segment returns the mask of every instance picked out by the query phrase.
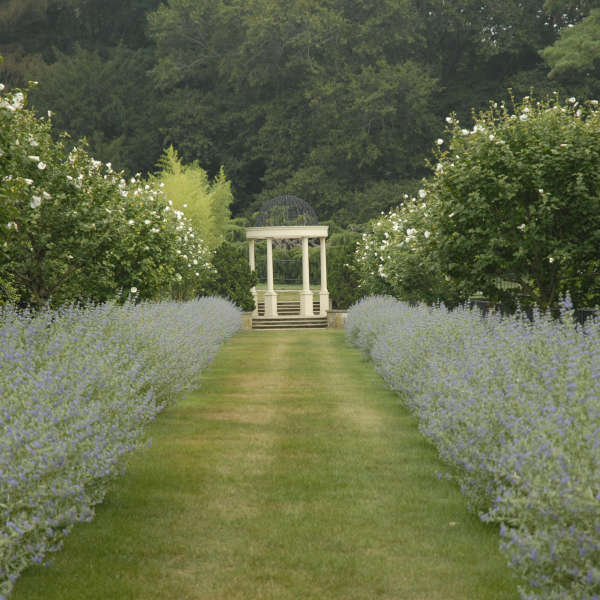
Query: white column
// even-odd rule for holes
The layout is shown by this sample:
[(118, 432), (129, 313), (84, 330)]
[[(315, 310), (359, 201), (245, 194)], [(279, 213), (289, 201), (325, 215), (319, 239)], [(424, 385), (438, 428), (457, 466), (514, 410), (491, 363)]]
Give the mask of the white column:
[(313, 296), (310, 290), (309, 258), (308, 247), (308, 237), (302, 237), (302, 274), (303, 288), (301, 294), (301, 316), (313, 316)]
[(267, 290), (273, 293), (274, 289), (273, 266), (272, 243), (272, 239), (268, 237), (267, 242)]
[[(255, 272), (255, 240), (250, 238), (249, 243), (249, 264), (251, 272)], [(258, 298), (257, 291), (255, 286), (251, 287), (251, 291), (254, 301), (255, 307), (253, 312), (253, 316), (258, 316)]]
[(320, 302), (320, 315), (325, 315), (329, 309), (329, 296), (327, 284), (327, 276), (326, 253), (326, 238), (322, 237), (320, 240), (320, 257), (321, 279), (321, 286), (319, 298)]
[(265, 317), (273, 317), (277, 316), (277, 295), (274, 290), (273, 265), (272, 242), (272, 238), (267, 238), (267, 290), (264, 295), (265, 311)]
[(302, 273), (303, 291), (310, 291), (309, 268), (308, 240), (307, 237), (302, 237)]

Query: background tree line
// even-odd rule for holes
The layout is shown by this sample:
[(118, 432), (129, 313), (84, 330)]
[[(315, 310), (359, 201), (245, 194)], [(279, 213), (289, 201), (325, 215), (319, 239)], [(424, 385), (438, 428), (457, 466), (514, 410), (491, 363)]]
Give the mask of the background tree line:
[(445, 116), (454, 111), (462, 121), (469, 121), (471, 110), (484, 108), (491, 97), (500, 101), (511, 87), (518, 98), (534, 88), (538, 97), (557, 89), (562, 94), (592, 99), (600, 90), (600, 75), (596, 58), (600, 53), (600, 18), (597, 0), (509, 0), (493, 3), (470, 0), (243, 0), (22, 0), (0, 1), (0, 52), (5, 58), (0, 78), (11, 87), (33, 78), (42, 84), (30, 95), (30, 102), (42, 114), (51, 109), (57, 128), (69, 131), (74, 139), (86, 136), (93, 155), (131, 173), (153, 171), (164, 148), (174, 145), (185, 165), (197, 161), (213, 179), (223, 165), (233, 187), (232, 215), (251, 217), (263, 200), (280, 193), (294, 193), (311, 202), (322, 220), (332, 219), (343, 225), (361, 223), (398, 203), (401, 193), (415, 191), (427, 170), (433, 140), (443, 131)]

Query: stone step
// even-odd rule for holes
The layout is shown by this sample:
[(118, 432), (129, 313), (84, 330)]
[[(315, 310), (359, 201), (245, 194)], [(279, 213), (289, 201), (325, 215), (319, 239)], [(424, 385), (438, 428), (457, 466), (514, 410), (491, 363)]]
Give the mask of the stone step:
[[(279, 306), (277, 307), (282, 307), (287, 308), (285, 307), (294, 308), (299, 308), (300, 306), (300, 302), (298, 301), (278, 301), (277, 305)], [(259, 300), (258, 305), (260, 307), (264, 307), (264, 302)], [(313, 305), (319, 305), (321, 301), (315, 300), (317, 301), (313, 301)]]
[(295, 315), (281, 316), (283, 315), (278, 315), (274, 317), (267, 317), (263, 316), (255, 317), (253, 318), (259, 321), (280, 320), (289, 320), (294, 321), (303, 320), (307, 320), (311, 321), (316, 320), (327, 320), (327, 316), (315, 315), (307, 316)]
[(327, 328), (328, 324), (327, 317), (283, 317), (268, 318), (264, 317), (255, 317), (252, 321), (252, 329), (278, 329), (301, 328)]
[[(277, 310), (278, 316), (296, 315), (300, 315), (300, 302), (296, 301), (279, 301), (277, 304)], [(313, 301), (313, 314), (318, 315), (320, 311), (320, 301)], [(264, 302), (258, 302), (258, 312), (259, 316), (264, 316)]]

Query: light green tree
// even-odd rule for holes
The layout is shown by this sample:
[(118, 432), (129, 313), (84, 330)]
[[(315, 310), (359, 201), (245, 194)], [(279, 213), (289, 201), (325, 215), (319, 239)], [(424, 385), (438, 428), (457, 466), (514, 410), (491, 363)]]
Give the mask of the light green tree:
[(231, 182), (227, 180), (223, 166), (212, 182), (206, 171), (200, 167), (196, 161), (188, 165), (183, 164), (176, 150), (171, 146), (163, 152), (158, 164), (159, 172), (152, 178), (163, 186), (163, 190), (175, 209), (182, 212), (191, 222), (199, 237), (205, 241), (210, 247), (214, 248), (224, 241), (225, 234), (231, 215), (229, 207), (233, 199), (231, 188)]

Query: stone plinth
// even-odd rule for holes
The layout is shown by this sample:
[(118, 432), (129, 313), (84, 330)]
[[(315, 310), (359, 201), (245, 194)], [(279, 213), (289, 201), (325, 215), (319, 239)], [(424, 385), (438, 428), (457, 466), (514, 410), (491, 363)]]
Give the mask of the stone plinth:
[(242, 330), (251, 330), (252, 326), (253, 312), (243, 312), (242, 315)]
[(347, 315), (347, 310), (328, 310), (327, 313), (328, 324), (328, 328), (333, 329), (344, 329)]

